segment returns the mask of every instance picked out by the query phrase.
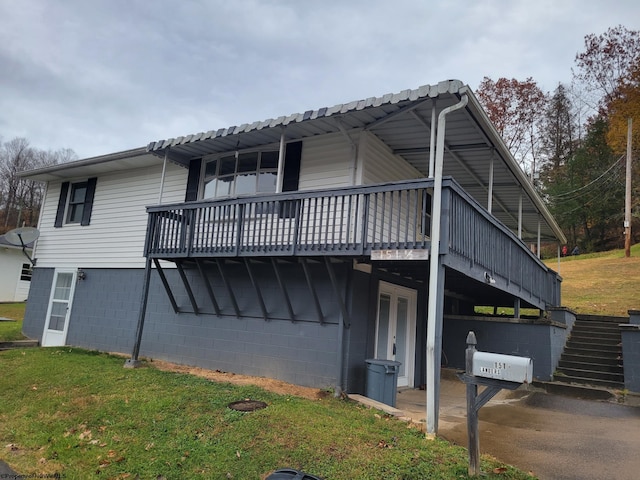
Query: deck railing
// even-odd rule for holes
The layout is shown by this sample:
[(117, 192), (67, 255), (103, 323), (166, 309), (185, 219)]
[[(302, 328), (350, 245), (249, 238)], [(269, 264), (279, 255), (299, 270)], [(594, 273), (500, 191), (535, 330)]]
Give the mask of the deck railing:
[(485, 271), (495, 280), (499, 280), (513, 292), (517, 291), (522, 297), (529, 297), (532, 301), (536, 299), (543, 304), (556, 306), (560, 304), (560, 278), (557, 273), (550, 269), (510, 230), (500, 223), (472, 199), (457, 185), (451, 185), (455, 188), (446, 189), (446, 201), (449, 207), (447, 248), (448, 263), (454, 265), (464, 264), (469, 270)]
[(422, 179), (387, 184), (279, 194), (148, 207), (149, 225), (145, 251), (147, 256), (159, 258), (230, 256), (317, 255), (368, 255), (373, 250), (416, 249), (429, 249), (432, 180)]
[[(152, 258), (171, 259), (201, 257), (312, 256), (367, 256), (376, 250), (430, 250), (430, 235), (432, 179), (421, 179), (386, 184), (278, 194), (147, 207), (149, 218), (145, 255)], [(541, 262), (514, 233), (492, 216), (451, 179), (445, 179), (443, 186), (443, 209), (440, 251), (444, 256), (445, 265), (476, 277), (485, 272), (500, 280), (499, 287), (538, 305), (560, 305), (560, 277)]]

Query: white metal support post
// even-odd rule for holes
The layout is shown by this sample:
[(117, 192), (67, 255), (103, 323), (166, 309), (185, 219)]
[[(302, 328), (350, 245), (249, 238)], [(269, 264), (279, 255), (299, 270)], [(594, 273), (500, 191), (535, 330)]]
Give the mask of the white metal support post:
[(631, 239), (631, 181), (632, 159), (632, 118), (628, 118), (628, 123), (627, 142), (626, 169), (625, 194), (625, 218), (624, 222), (625, 242), (625, 257), (630, 257)]
[(448, 107), (441, 111), (438, 117), (437, 138), (434, 177), (434, 187), (432, 203), (431, 236), (431, 252), (429, 264), (428, 307), (427, 321), (426, 362), (427, 429), (426, 433), (428, 437), (434, 437), (437, 432), (438, 425), (440, 362), (443, 298), (440, 298), (444, 291), (444, 277), (441, 273), (443, 269), (439, 252), (442, 194), (442, 186), (445, 134), (446, 116), (451, 112), (465, 107), (468, 102), (468, 96), (464, 94), (459, 103)]

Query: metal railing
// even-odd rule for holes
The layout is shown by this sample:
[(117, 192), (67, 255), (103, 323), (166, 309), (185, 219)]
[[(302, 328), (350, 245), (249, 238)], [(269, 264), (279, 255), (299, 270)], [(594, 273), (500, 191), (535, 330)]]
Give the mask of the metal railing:
[(521, 295), (536, 299), (547, 305), (560, 305), (560, 278), (557, 273), (550, 269), (511, 231), (493, 217), (473, 200), (458, 185), (452, 185), (453, 188), (446, 188), (449, 206), (447, 250), (447, 254), (462, 259), (469, 269), (485, 270), (493, 279), (500, 279), (508, 286), (510, 291), (518, 291)]
[[(430, 250), (431, 195), (434, 180), (421, 179), (375, 185), (267, 195), (147, 207), (149, 215), (145, 255), (152, 258), (172, 259), (202, 257), (314, 256), (369, 256), (373, 250)], [(539, 304), (560, 305), (560, 277), (541, 262), (514, 233), (492, 216), (451, 179), (445, 179), (443, 186), (443, 205), (441, 251), (447, 264), (468, 274), (486, 271), (494, 278), (501, 280), (501, 288)]]
[(149, 220), (145, 253), (149, 257), (166, 258), (227, 256), (320, 255), (368, 255), (373, 250), (400, 249), (430, 249), (429, 235), (431, 208), (430, 194), (433, 180), (422, 179), (386, 184), (301, 192), (288, 192), (279, 194), (148, 207)]

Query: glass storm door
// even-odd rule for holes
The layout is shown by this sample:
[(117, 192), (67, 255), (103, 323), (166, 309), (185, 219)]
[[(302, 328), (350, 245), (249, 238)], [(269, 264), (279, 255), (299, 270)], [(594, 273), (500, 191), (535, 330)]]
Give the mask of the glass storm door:
[(74, 290), (76, 277), (76, 271), (61, 271), (57, 270), (54, 275), (53, 284), (45, 323), (45, 327), (42, 342), (42, 346), (61, 346), (65, 345)]
[(376, 339), (375, 358), (393, 360), (401, 362), (398, 375), (398, 386), (406, 386), (413, 387), (415, 356), (415, 339), (417, 294), (415, 290), (380, 281), (378, 304), (378, 310), (376, 330)]

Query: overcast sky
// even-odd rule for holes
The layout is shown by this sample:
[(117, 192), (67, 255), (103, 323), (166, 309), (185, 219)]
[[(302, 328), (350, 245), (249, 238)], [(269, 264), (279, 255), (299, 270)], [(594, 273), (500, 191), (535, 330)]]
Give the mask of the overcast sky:
[(70, 148), (83, 158), (144, 146), (152, 141), (257, 121), (431, 84), (448, 79), (459, 79), (475, 90), (484, 76), (523, 79), (533, 77), (544, 91), (552, 91), (559, 82), (569, 82), (576, 53), (583, 51), (585, 34), (600, 34), (619, 23), (631, 30), (640, 30), (640, 0), (314, 0), (0, 0), (0, 140), (25, 137), (35, 147), (46, 150)]

